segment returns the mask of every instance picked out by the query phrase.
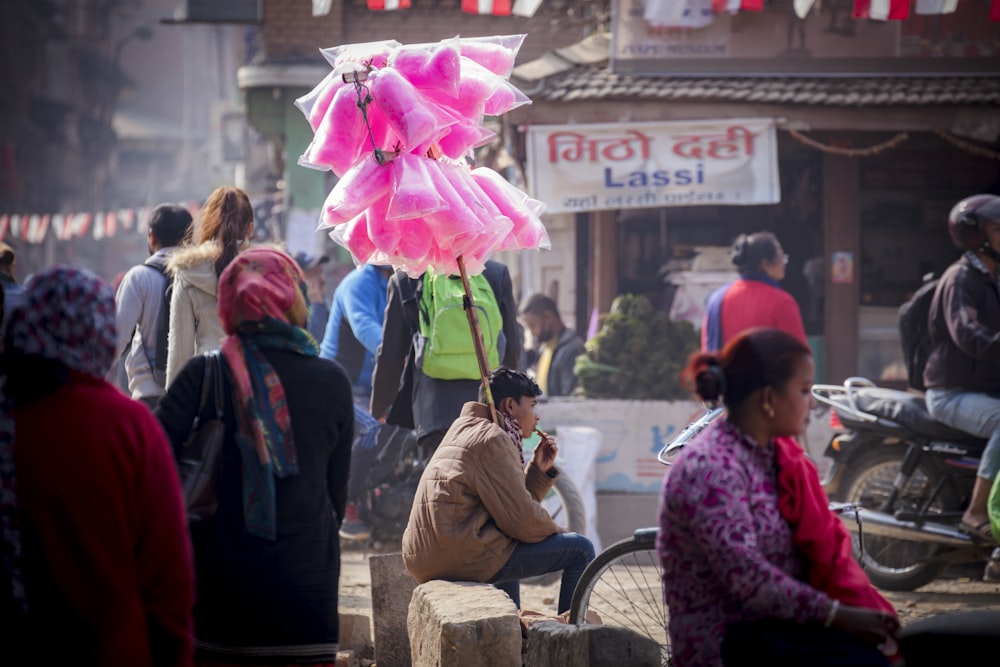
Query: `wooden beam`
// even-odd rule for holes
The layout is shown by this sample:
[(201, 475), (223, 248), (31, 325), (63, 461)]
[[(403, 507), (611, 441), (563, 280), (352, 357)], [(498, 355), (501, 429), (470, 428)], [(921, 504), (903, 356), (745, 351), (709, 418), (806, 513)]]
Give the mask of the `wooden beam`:
[[(816, 381), (836, 383), (857, 374), (859, 345), (860, 263), (860, 217), (859, 213), (860, 159), (827, 154), (823, 155), (823, 221), (826, 277), (824, 325), (826, 360), (826, 377)], [(848, 253), (838, 257), (851, 260), (850, 282), (835, 281), (834, 276), (838, 268), (835, 264), (839, 253)], [(845, 272), (840, 274), (841, 280), (846, 276)]]
[(592, 286), (593, 291), (592, 302), (601, 314), (607, 313), (610, 309), (611, 304), (617, 293), (617, 236), (615, 224), (615, 211), (598, 211), (591, 214), (591, 233), (593, 253), (593, 264), (594, 270)]

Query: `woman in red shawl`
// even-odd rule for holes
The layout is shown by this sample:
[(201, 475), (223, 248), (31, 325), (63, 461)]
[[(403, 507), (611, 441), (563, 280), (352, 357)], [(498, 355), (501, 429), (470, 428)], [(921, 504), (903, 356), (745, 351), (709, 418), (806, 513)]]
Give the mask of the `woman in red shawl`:
[(0, 518), (3, 530), (3, 561), (6, 585), (0, 584), (0, 637), (4, 664), (142, 665), (191, 665), (193, 584), (191, 555), (179, 485), (168, 442), (152, 414), (103, 379), (113, 363), (116, 339), (114, 297), (110, 287), (88, 271), (60, 265), (38, 274), (26, 286), (23, 303), (12, 312), (6, 330), (3, 364), (4, 379), (0, 393)]
[[(344, 513), (354, 419), (350, 383), (340, 365), (318, 357), (318, 345), (304, 329), (308, 308), (303, 274), (292, 258), (273, 248), (252, 248), (237, 255), (219, 277), (219, 315), (226, 335), (221, 347), (226, 369), (226, 433), (217, 488), (219, 503), (215, 516), (191, 524), (197, 582), (195, 664), (205, 666), (261, 664), (276, 665), (334, 664), (338, 644), (339, 522)], [(187, 361), (156, 410), (176, 450), (185, 440), (198, 407), (206, 357), (199, 356)]]

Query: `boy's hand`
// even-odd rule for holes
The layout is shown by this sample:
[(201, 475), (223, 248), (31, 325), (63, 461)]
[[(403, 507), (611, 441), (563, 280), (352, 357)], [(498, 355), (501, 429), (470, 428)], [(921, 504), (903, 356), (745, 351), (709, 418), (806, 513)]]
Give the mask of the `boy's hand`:
[(558, 449), (555, 438), (549, 435), (545, 435), (539, 442), (534, 451), (533, 458), (533, 463), (541, 472), (546, 473), (554, 467)]

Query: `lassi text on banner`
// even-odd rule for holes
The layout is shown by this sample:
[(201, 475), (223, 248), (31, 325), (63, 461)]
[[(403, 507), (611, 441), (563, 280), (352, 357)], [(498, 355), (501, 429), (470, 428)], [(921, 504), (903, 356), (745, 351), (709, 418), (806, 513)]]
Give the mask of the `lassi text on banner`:
[(561, 125), (537, 125), (527, 128), (527, 182), (533, 196), (546, 204), (548, 213), (670, 206), (767, 204), (780, 202), (775, 122), (767, 118)]

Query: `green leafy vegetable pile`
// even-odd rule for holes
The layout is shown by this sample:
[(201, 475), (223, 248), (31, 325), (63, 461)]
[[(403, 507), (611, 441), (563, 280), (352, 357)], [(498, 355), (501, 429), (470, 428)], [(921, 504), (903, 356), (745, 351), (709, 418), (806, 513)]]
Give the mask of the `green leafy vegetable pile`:
[(577, 357), (575, 368), (579, 381), (578, 393), (589, 398), (670, 400), (690, 398), (690, 393), (680, 385), (679, 376), (689, 357), (699, 346), (698, 334), (689, 322), (672, 322), (664, 312), (655, 311), (647, 297), (627, 294), (616, 298), (597, 335), (586, 343), (586, 354)]

